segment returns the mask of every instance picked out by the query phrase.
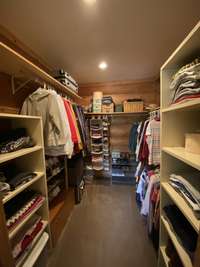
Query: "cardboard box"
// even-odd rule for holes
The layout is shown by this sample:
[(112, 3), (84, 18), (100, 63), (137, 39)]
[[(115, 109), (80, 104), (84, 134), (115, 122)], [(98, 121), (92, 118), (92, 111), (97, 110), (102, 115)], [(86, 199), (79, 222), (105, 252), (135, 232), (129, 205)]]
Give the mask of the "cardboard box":
[(186, 152), (188, 152), (196, 154), (200, 154), (200, 133), (192, 133), (190, 134), (186, 134), (185, 137), (185, 148)]

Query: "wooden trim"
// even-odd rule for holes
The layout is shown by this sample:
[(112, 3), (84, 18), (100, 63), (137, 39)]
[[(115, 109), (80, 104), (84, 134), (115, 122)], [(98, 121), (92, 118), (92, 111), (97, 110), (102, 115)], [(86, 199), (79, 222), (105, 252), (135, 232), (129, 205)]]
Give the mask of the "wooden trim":
[(19, 114), (19, 108), (16, 108), (8, 106), (0, 106), (0, 113), (16, 114)]
[(105, 82), (92, 83), (88, 83), (78, 84), (81, 86), (79, 86), (80, 88), (87, 87), (106, 87), (115, 86), (134, 85), (146, 83), (153, 83), (158, 81), (159, 79), (159, 77), (157, 76), (153, 77), (147, 78), (146, 79), (130, 80), (117, 81)]

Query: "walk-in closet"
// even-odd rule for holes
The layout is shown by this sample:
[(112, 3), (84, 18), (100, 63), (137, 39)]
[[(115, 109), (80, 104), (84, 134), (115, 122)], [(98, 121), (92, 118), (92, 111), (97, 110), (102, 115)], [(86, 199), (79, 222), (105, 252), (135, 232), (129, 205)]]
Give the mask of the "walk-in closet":
[(200, 50), (200, 1), (175, 0), (171, 1), (115, 0), (37, 1), (11, 1), (1, 0), (0, 5), (0, 267), (188, 267), (200, 267)]

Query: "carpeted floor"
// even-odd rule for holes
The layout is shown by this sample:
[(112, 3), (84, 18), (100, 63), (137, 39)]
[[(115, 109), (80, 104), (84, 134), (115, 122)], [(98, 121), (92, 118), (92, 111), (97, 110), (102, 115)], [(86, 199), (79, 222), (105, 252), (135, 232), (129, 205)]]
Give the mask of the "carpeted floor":
[(120, 185), (88, 185), (82, 204), (76, 206), (68, 223), (51, 257), (49, 267), (156, 267), (156, 254), (151, 243), (148, 239), (145, 226), (136, 206), (134, 196), (134, 188), (130, 186)]

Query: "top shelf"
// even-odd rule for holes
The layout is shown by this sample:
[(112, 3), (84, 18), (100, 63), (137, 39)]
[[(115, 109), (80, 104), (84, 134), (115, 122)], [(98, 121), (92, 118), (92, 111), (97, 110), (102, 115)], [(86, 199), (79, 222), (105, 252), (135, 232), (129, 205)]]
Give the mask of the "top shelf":
[(58, 81), (49, 74), (21, 55), (6, 45), (4, 43), (0, 42), (0, 72), (7, 73), (5, 74), (13, 75), (16, 77), (24, 77), (36, 79), (38, 78), (50, 85), (59, 91), (68, 95), (73, 98), (82, 98), (72, 90), (69, 88), (65, 86)]
[(130, 115), (137, 115), (135, 116), (140, 115), (138, 116), (144, 115), (148, 115), (149, 112), (148, 111), (144, 111), (142, 112), (117, 112), (103, 113), (104, 112), (98, 113), (92, 113), (94, 112), (85, 113), (86, 116), (95, 116), (110, 115), (114, 116), (117, 115), (115, 116), (119, 115), (117, 116)]

